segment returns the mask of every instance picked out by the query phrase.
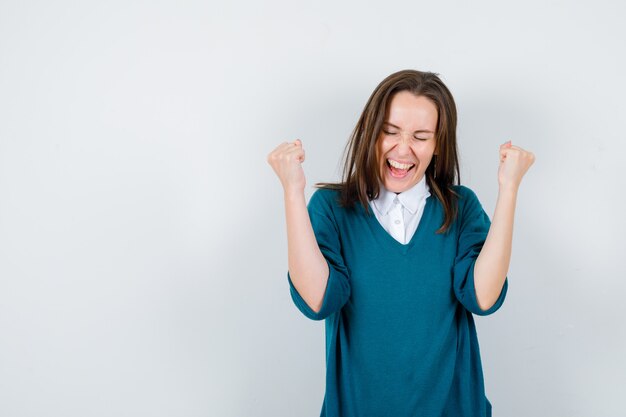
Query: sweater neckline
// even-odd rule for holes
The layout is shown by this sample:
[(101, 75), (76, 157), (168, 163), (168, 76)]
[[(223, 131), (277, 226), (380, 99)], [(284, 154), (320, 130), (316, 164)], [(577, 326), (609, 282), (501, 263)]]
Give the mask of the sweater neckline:
[[(389, 234), (378, 220), (373, 212), (368, 214), (364, 214), (368, 222), (370, 222), (379, 240), (386, 242), (387, 246), (393, 247), (395, 251), (398, 250), (405, 254), (414, 246), (416, 241), (419, 239), (419, 235), (424, 233), (423, 230), (431, 220), (433, 203), (435, 197), (432, 194), (427, 197), (423, 212), (416, 229), (408, 244), (403, 244), (399, 242)], [(363, 210), (362, 205), (361, 208)]]

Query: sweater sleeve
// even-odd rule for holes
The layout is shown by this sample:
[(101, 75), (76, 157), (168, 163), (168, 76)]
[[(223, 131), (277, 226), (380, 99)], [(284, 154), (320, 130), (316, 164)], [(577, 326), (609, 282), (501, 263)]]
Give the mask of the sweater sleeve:
[(474, 268), (477, 258), (484, 243), (491, 224), (490, 220), (479, 201), (475, 193), (467, 187), (461, 186), (461, 197), (464, 201), (459, 201), (459, 219), (460, 225), (456, 259), (453, 269), (453, 284), (455, 294), (458, 300), (466, 309), (475, 314), (483, 316), (491, 314), (498, 310), (504, 301), (508, 287), (508, 277), (506, 277), (500, 294), (493, 306), (486, 310), (482, 310), (478, 304), (474, 281)]
[(289, 271), (287, 273), (291, 296), (293, 301), (299, 310), (307, 317), (313, 320), (321, 320), (340, 310), (347, 301), (350, 295), (349, 275), (341, 254), (341, 245), (338, 230), (327, 202), (322, 195), (322, 191), (318, 189), (312, 196), (307, 207), (312, 226), (319, 248), (328, 264), (329, 273), (321, 309), (316, 313), (303, 299), (293, 284)]

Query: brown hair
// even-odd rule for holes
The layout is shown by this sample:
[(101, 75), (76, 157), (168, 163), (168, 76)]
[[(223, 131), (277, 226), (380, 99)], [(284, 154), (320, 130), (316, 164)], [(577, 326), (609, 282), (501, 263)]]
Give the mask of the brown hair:
[(376, 143), (380, 135), (388, 106), (395, 93), (402, 91), (408, 91), (418, 96), (423, 96), (431, 100), (437, 108), (438, 120), (435, 135), (435, 154), (425, 172), (427, 184), (444, 208), (444, 222), (436, 233), (445, 233), (457, 215), (457, 194), (451, 186), (460, 184), (460, 177), (456, 137), (457, 115), (455, 102), (450, 92), (440, 79), (436, 73), (413, 70), (402, 70), (390, 75), (381, 82), (372, 93), (352, 133), (344, 151), (343, 179), (341, 183), (316, 183), (314, 187), (341, 190), (339, 203), (344, 207), (351, 207), (359, 200), (369, 214), (369, 199), (376, 199), (379, 194), (380, 169), (376, 156)]

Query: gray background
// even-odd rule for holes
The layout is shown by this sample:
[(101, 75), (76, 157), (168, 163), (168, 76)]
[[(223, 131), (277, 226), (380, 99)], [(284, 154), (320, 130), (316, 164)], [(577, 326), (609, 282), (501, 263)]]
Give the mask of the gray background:
[(294, 307), (288, 291), (286, 237), (282, 188), (265, 157), (279, 143), (300, 138), (306, 151), (307, 198), (315, 182), (337, 180), (343, 147), (371, 91), (388, 74), (407, 67), (438, 72), (457, 100), (463, 183), (475, 191), (491, 217), (497, 194), (498, 145), (509, 139), (538, 156), (520, 188), (507, 299), (500, 310), (492, 316), (476, 317), (487, 389), (496, 416), (624, 416), (625, 274), (617, 262), (624, 252), (623, 179), (620, 167), (626, 149), (623, 125), (625, 106), (624, 5), (617, 1), (349, 2), (158, 2), (0, 1), (0, 416), (318, 416), (324, 391), (324, 324), (308, 320)]

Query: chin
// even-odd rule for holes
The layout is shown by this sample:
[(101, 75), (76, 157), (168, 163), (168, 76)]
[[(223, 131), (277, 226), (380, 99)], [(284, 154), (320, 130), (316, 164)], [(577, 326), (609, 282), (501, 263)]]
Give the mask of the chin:
[[(384, 172), (383, 181), (385, 188), (391, 192), (400, 193), (408, 190), (420, 182), (421, 178), (418, 172), (414, 171), (419, 167), (413, 167), (414, 172), (411, 178), (398, 179), (392, 176), (389, 172), (387, 165), (386, 164), (382, 166), (382, 172)], [(425, 173), (421, 173), (421, 175), (425, 175)]]
[(409, 189), (414, 186), (417, 182), (413, 182), (409, 184), (406, 185), (390, 184), (387, 182), (385, 182), (385, 188), (390, 191), (396, 193), (400, 193), (405, 191)]
[(420, 180), (416, 178), (413, 178), (409, 181), (408, 179), (406, 182), (402, 181), (395, 181), (387, 177), (383, 183), (386, 189), (392, 192), (398, 193), (403, 192), (411, 188), (416, 185)]

